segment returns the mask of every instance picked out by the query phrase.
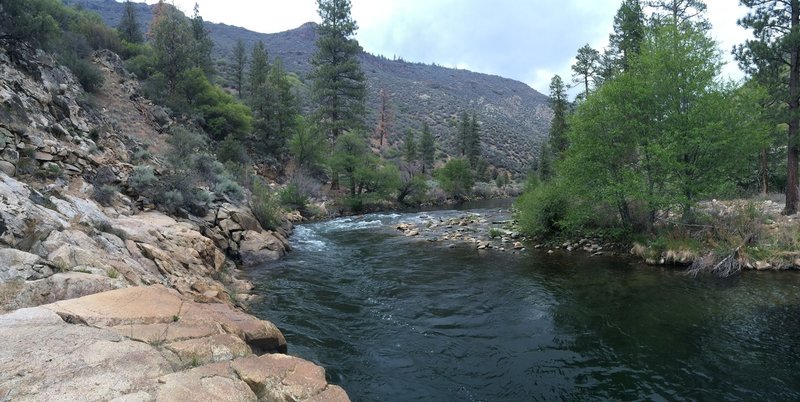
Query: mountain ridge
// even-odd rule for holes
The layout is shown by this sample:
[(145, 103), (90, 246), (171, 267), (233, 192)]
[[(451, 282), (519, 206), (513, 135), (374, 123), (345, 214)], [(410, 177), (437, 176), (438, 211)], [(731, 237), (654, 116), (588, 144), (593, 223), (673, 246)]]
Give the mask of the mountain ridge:
[[(489, 163), (499, 169), (522, 174), (530, 170), (538, 154), (539, 145), (546, 139), (552, 114), (547, 97), (519, 81), (494, 75), (428, 64), (407, 62), (401, 59), (394, 60), (362, 51), (359, 58), (367, 80), (367, 111), (366, 122), (369, 130), (376, 125), (379, 90), (385, 89), (393, 106), (394, 131), (387, 140), (391, 146), (401, 143), (406, 129), (421, 130), (423, 122), (427, 122), (437, 140), (441, 157), (457, 156), (457, 119), (461, 112), (476, 113), (481, 126), (482, 142), (482, 154)], [(249, 49), (258, 41), (263, 41), (271, 59), (280, 58), (286, 71), (295, 73), (305, 85), (303, 91), (306, 95), (311, 82), (306, 79), (312, 68), (310, 60), (316, 49), (316, 23), (306, 23), (295, 29), (271, 34), (260, 33), (232, 25), (205, 21), (206, 26), (215, 45), (214, 57), (221, 62), (219, 70), (225, 84), (226, 61), (231, 59), (232, 49), (240, 38)], [(79, 6), (98, 13), (111, 26), (118, 25), (124, 5), (113, 0), (65, 0), (65, 3)], [(152, 6), (137, 2), (138, 17), (145, 30), (152, 17)], [(304, 96), (304, 110), (310, 109), (309, 96)]]

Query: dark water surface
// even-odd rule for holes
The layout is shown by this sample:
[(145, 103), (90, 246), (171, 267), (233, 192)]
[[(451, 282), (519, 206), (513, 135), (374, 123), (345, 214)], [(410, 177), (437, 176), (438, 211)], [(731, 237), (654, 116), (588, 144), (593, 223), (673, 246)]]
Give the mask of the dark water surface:
[(531, 251), (514, 255), (415, 241), (392, 231), (392, 224), (459, 215), (458, 211), (441, 211), (402, 215), (380, 214), (298, 226), (292, 239), (295, 250), (285, 259), (251, 271), (263, 299), (252, 307), (254, 313), (274, 322), (286, 335), (290, 353), (325, 366), (330, 381), (342, 385), (354, 401), (392, 401), (669, 400), (800, 400), (800, 273), (749, 273), (734, 279), (688, 278), (679, 272), (649, 267), (614, 258), (554, 255)]

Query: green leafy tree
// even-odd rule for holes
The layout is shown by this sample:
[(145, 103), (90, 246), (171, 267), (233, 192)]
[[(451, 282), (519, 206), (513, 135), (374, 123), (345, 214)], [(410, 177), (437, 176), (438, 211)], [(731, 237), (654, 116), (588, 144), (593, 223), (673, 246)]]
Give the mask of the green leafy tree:
[(789, 215), (798, 212), (798, 160), (800, 150), (800, 0), (740, 0), (741, 4), (751, 9), (749, 14), (738, 22), (744, 27), (752, 30), (755, 38), (747, 41), (744, 45), (737, 47), (736, 55), (740, 65), (764, 87), (772, 101), (781, 105), (776, 121), (788, 124), (787, 153), (786, 200), (784, 213)]
[(469, 163), (466, 159), (456, 158), (448, 161), (444, 166), (437, 170), (435, 175), (441, 186), (446, 192), (455, 198), (460, 199), (470, 193), (475, 182), (475, 179)]
[(550, 85), (550, 104), (553, 111), (553, 117), (551, 121), (551, 125), (549, 130), (550, 148), (547, 152), (554, 152), (560, 155), (568, 148), (567, 133), (567, 116), (568, 104), (566, 90), (565, 86), (560, 76), (556, 75), (552, 79)]
[(135, 6), (130, 0), (125, 0), (123, 15), (120, 23), (117, 28), (120, 34), (120, 37), (124, 40), (131, 43), (140, 43), (144, 41), (144, 37), (141, 30)]
[(245, 71), (247, 63), (247, 59), (246, 48), (243, 40), (238, 39), (233, 51), (233, 78), (234, 86), (240, 99), (242, 98), (242, 92), (245, 82)]
[(586, 44), (578, 50), (576, 57), (576, 62), (572, 66), (574, 82), (579, 83), (584, 85), (584, 99), (588, 99), (590, 87), (590, 81), (594, 80), (598, 72), (598, 66), (600, 59), (600, 55), (598, 51)]
[[(722, 192), (721, 185), (735, 182), (746, 173), (741, 171), (741, 162), (735, 158), (721, 158), (720, 155), (756, 155), (764, 134), (754, 126), (738, 122), (732, 115), (751, 113), (754, 104), (739, 101), (733, 90), (716, 83), (715, 78), (719, 70), (719, 55), (713, 41), (701, 30), (690, 25), (659, 25), (642, 45), (642, 52), (629, 70), (603, 86), (579, 108), (571, 122), (570, 147), (562, 172), (572, 186), (588, 200), (587, 205), (606, 205), (616, 210), (620, 222), (626, 227), (652, 226), (657, 210), (676, 208), (683, 212), (684, 219), (690, 221), (693, 216), (693, 205), (700, 198)], [(633, 205), (646, 205), (643, 220), (636, 217)]]
[(353, 37), (357, 29), (357, 25), (350, 15), (351, 5), (350, 0), (317, 0), (318, 10), (322, 22), (318, 29), (317, 51), (311, 60), (314, 70), (311, 75), (313, 79), (313, 93), (317, 106), (315, 117), (318, 125), (333, 141), (344, 132), (363, 128), (364, 102), (366, 92), (365, 87), (365, 78), (357, 58), (362, 48)]
[(422, 173), (425, 174), (428, 169), (432, 169), (435, 161), (435, 140), (428, 124), (423, 122), (423, 127), (419, 145), (420, 156), (422, 164)]
[(57, 38), (61, 28), (53, 15), (57, 7), (61, 7), (61, 3), (53, 0), (4, 0), (0, 6), (0, 39), (13, 39), (30, 41), (33, 45), (48, 46), (53, 40)]
[(348, 132), (343, 134), (338, 138), (329, 162), (332, 168), (344, 176), (349, 185), (351, 197), (361, 194), (358, 190), (360, 182), (360, 176), (366, 172), (364, 166), (371, 161), (369, 150), (366, 142), (359, 134)]
[(548, 143), (545, 143), (541, 145), (539, 156), (537, 162), (536, 172), (540, 181), (544, 182), (548, 181), (552, 178), (554, 174), (553, 157), (551, 147), (552, 149), (552, 145)]
[(324, 158), (328, 148), (326, 139), (322, 133), (314, 126), (298, 115), (295, 123), (296, 129), (289, 142), (289, 149), (296, 162), (301, 166), (313, 172), (317, 171)]

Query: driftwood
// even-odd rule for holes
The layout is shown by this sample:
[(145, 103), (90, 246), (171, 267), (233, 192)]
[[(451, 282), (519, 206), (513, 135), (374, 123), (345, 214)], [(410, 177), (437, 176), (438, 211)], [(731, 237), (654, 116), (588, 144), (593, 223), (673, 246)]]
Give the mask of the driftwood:
[(687, 274), (695, 277), (701, 273), (706, 272), (721, 278), (729, 277), (740, 273), (742, 269), (742, 261), (740, 257), (740, 252), (746, 245), (751, 243), (756, 237), (757, 233), (751, 233), (739, 246), (734, 249), (723, 258), (717, 262), (717, 255), (713, 252), (708, 254), (706, 257), (696, 260), (687, 271)]

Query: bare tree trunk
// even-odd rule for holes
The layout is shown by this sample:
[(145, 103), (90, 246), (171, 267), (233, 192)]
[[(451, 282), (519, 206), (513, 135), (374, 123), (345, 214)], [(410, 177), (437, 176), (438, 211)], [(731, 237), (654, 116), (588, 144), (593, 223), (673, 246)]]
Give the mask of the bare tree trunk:
[[(787, 170), (786, 197), (786, 202), (784, 214), (791, 215), (797, 213), (798, 191), (798, 156), (800, 153), (798, 147), (798, 129), (800, 129), (800, 99), (798, 99), (800, 95), (800, 50), (796, 44), (791, 48), (789, 94), (789, 111), (790, 115), (788, 135)], [(792, 10), (791, 27), (793, 32), (799, 24), (800, 26), (800, 2), (797, 0), (792, 0), (791, 3)]]

